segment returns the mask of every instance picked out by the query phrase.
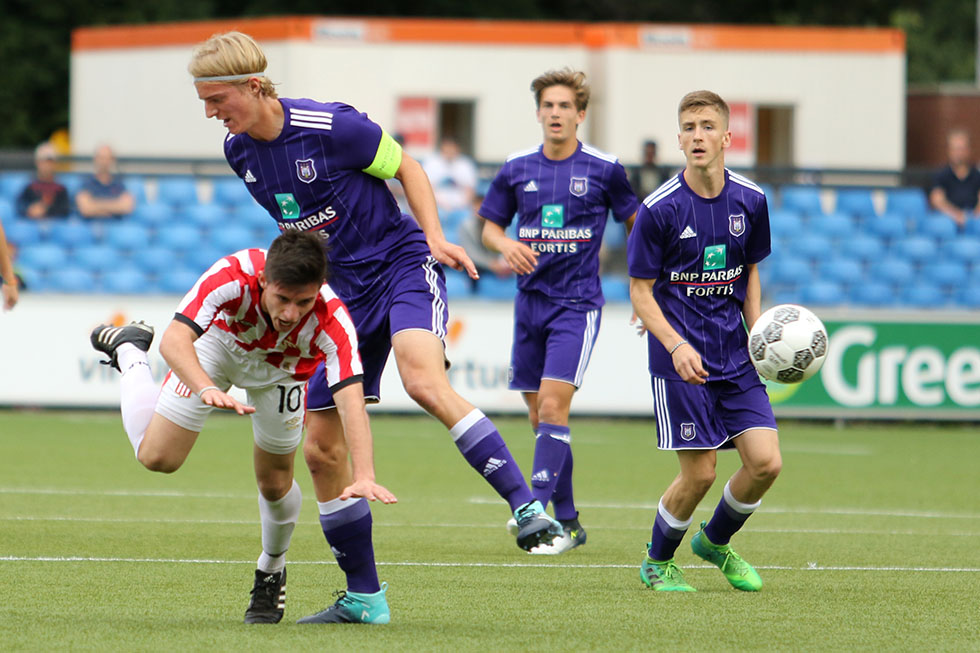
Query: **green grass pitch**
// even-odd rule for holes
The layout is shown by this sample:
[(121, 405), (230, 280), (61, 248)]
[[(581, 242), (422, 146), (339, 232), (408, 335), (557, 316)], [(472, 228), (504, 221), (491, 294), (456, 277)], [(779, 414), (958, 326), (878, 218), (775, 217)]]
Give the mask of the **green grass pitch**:
[[(0, 649), (7, 651), (302, 651), (306, 650), (445, 651), (611, 650), (980, 651), (980, 465), (980, 432), (963, 426), (782, 424), (783, 474), (733, 544), (760, 572), (766, 584), (759, 594), (731, 590), (718, 570), (693, 557), (686, 537), (676, 557), (697, 594), (660, 595), (645, 588), (637, 575), (659, 496), (677, 471), (674, 454), (656, 451), (653, 420), (572, 420), (577, 497), (589, 543), (561, 557), (533, 557), (520, 552), (504, 528), (509, 510), (459, 455), (441, 425), (427, 417), (373, 416), (378, 479), (400, 497), (397, 506), (373, 506), (375, 545), (381, 579), (387, 582), (393, 623), (385, 626), (298, 626), (294, 620), (327, 606), (345, 583), (320, 532), (310, 481), (300, 458), (296, 473), (306, 499), (290, 552), (286, 618), (276, 626), (242, 625), (260, 538), (251, 461), (251, 429), (245, 418), (212, 417), (184, 468), (171, 476), (147, 472), (135, 460), (116, 413), (35, 413), (0, 411)], [(501, 418), (496, 423), (527, 473), (533, 441), (523, 419)], [(719, 453), (718, 480), (694, 519), (707, 519), (738, 459), (733, 452)]]

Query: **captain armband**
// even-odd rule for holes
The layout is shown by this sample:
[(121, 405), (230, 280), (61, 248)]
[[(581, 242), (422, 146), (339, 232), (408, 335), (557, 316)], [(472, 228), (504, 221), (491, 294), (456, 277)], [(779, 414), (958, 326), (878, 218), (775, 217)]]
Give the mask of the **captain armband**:
[(402, 160), (402, 149), (399, 143), (382, 129), (382, 135), (375, 158), (370, 166), (361, 170), (364, 172), (377, 178), (385, 180), (393, 178), (398, 170)]

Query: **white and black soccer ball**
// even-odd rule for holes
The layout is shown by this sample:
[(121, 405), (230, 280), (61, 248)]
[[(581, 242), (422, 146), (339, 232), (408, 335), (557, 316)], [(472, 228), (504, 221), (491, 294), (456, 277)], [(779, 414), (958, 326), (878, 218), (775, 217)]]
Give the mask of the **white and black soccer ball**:
[(796, 384), (810, 378), (818, 372), (825, 360), (828, 347), (828, 336), (825, 326), (818, 317), (805, 307), (791, 304), (782, 304), (771, 308), (763, 313), (755, 323), (749, 335), (748, 347), (751, 360), (759, 374), (765, 379), (786, 384)]

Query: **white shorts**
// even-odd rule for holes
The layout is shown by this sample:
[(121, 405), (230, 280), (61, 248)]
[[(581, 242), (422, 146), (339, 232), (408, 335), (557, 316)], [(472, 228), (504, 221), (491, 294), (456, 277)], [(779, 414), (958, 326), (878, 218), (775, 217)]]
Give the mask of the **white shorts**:
[[(226, 344), (221, 337), (208, 331), (194, 342), (197, 355), (204, 370), (222, 391), (226, 391), (233, 385), (246, 390), (248, 404), (257, 409), (251, 416), (255, 444), (265, 451), (274, 454), (289, 454), (296, 450), (302, 439), (305, 410), (305, 382), (296, 381), (291, 375), (231, 344)], [(157, 403), (156, 412), (181, 427), (197, 433), (201, 431), (208, 416), (215, 409), (204, 403), (183, 384), (172, 371), (167, 376)]]

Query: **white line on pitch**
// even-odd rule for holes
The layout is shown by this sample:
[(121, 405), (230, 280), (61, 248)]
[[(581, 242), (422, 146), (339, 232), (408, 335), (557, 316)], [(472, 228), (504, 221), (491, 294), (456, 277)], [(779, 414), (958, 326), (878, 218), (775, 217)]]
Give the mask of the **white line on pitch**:
[[(175, 559), (71, 556), (0, 556), (0, 562), (46, 562), (143, 563), (176, 564), (254, 565), (254, 560)], [(414, 561), (386, 562), (378, 561), (377, 566), (426, 567), (474, 568), (524, 568), (633, 569), (637, 565), (631, 564), (506, 563), (472, 562), (430, 562)], [(809, 563), (805, 566), (762, 565), (755, 568), (767, 570), (810, 571), (870, 571), (895, 572), (980, 573), (980, 568), (872, 566), (822, 566), (815, 563)], [(335, 565), (335, 561), (290, 561), (289, 565)], [(713, 565), (685, 565), (685, 568), (712, 569)]]

